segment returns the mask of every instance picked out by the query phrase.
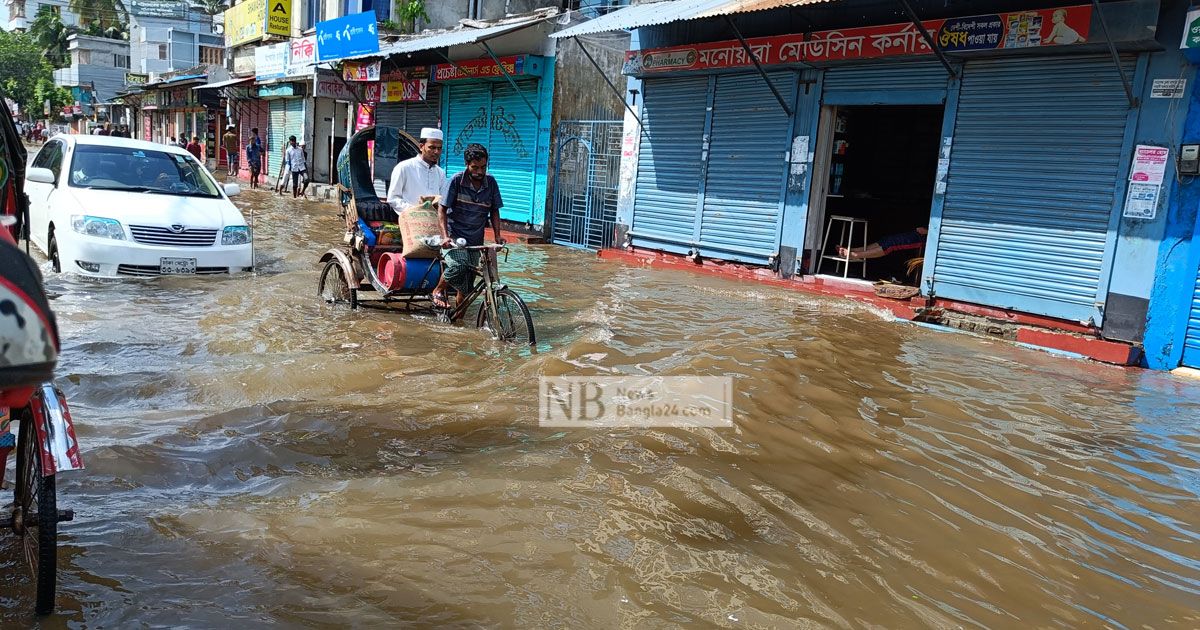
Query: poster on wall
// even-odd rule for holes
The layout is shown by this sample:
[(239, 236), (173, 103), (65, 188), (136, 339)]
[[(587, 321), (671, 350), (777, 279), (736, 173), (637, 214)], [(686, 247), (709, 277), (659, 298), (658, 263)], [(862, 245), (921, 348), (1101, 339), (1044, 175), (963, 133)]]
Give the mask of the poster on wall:
[(380, 76), (381, 60), (368, 63), (356, 62), (345, 62), (343, 65), (343, 80), (353, 82), (371, 82), (380, 80)]
[(1123, 216), (1127, 218), (1133, 218), (1147, 220), (1155, 219), (1159, 195), (1160, 185), (1149, 183), (1129, 183)]
[(1131, 182), (1152, 184), (1158, 186), (1163, 183), (1167, 162), (1169, 158), (1169, 148), (1145, 145), (1137, 145), (1129, 178)]
[[(911, 23), (862, 27), (746, 39), (746, 47), (735, 40), (627, 52), (623, 71), (626, 75), (683, 70), (699, 70), (751, 66), (753, 62), (746, 48), (764, 65), (818, 62), (932, 54), (933, 50), (919, 30)], [(922, 25), (941, 49), (952, 52), (1006, 49), (1019, 49), (1087, 43), (1093, 10), (1089, 4), (1068, 7), (923, 21)]]

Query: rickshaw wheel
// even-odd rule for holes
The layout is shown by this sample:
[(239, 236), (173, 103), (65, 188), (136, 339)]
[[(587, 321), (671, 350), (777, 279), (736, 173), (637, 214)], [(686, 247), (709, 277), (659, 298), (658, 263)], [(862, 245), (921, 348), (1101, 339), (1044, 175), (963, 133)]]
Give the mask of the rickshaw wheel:
[(495, 339), (516, 345), (536, 345), (536, 337), (530, 311), (521, 298), (514, 292), (506, 287), (495, 292), (496, 308), (498, 322), (492, 322), (486, 302), (480, 305), (477, 317), (477, 328), (487, 328)]
[(335, 259), (327, 262), (321, 274), (317, 293), (328, 303), (348, 303), (352, 309), (358, 309), (357, 290), (349, 285), (345, 272), (340, 263)]
[(35, 612), (40, 615), (49, 614), (54, 610), (56, 588), (57, 536), (58, 520), (55, 477), (45, 475), (42, 465), (36, 433), (33, 414), (27, 409), (22, 415), (19, 426), (18, 447), (16, 466), (16, 504), (14, 523), (17, 534), (20, 538), (26, 560), (34, 579), (36, 590)]

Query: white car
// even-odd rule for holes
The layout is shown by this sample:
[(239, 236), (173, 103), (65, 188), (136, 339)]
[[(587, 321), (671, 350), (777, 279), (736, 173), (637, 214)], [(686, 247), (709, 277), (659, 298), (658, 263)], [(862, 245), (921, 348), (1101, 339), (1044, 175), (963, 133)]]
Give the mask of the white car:
[(252, 268), (252, 236), (243, 215), (228, 198), (241, 192), (236, 184), (221, 185), (185, 149), (112, 136), (57, 135), (45, 143), (27, 170), (25, 189), (30, 201), (30, 240), (49, 257), (54, 270), (92, 276), (151, 276), (173, 274), (226, 274)]

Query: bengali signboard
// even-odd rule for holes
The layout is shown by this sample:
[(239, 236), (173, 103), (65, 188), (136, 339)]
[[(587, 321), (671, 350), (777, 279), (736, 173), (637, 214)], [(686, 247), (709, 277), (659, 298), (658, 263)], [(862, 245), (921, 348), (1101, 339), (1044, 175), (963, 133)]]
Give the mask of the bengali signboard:
[(505, 73), (511, 76), (525, 75), (526, 55), (519, 55), (499, 58), (504, 71), (491, 58), (461, 61), (450, 64), (439, 64), (434, 67), (434, 77), (436, 81), (445, 81), (463, 79), (499, 77), (503, 77)]
[(189, 3), (176, 0), (130, 0), (127, 4), (128, 12), (132, 15), (143, 17), (180, 18), (186, 17)]
[(336, 100), (348, 102), (355, 102), (359, 100), (356, 94), (339, 77), (317, 76), (315, 79), (314, 96), (320, 98), (330, 98)]
[(145, 85), (148, 81), (150, 75), (137, 73), (125, 73), (125, 85), (132, 86)]
[(316, 25), (317, 53), (317, 62), (323, 62), (377, 52), (379, 51), (379, 41), (376, 26), (376, 15), (374, 10), (321, 22)]
[(1181, 49), (1200, 48), (1200, 8), (1189, 9), (1186, 16), (1184, 35), (1181, 45)]
[(418, 102), (427, 100), (428, 79), (410, 79), (401, 81), (391, 81), (380, 84), (384, 87), (381, 96), (381, 102)]
[(284, 42), (255, 48), (255, 79), (261, 81), (282, 78), (287, 75), (290, 47), (289, 43)]
[(289, 65), (294, 68), (299, 68), (313, 65), (317, 62), (316, 49), (316, 35), (310, 35), (305, 37), (291, 40), (290, 45), (290, 54)]
[(403, 81), (417, 79), (429, 79), (431, 76), (431, 66), (414, 66), (416, 67), (395, 68), (387, 71), (381, 72), (380, 80), (385, 82), (394, 81)]
[(345, 81), (358, 82), (374, 82), (380, 80), (380, 75), (381, 61), (377, 61), (366, 63), (349, 61), (344, 63), (342, 69), (343, 78)]
[[(942, 49), (949, 51), (968, 51), (1027, 48), (1085, 43), (1089, 34), (1092, 7), (1087, 4), (1072, 7), (923, 21), (923, 25)], [(866, 59), (895, 56), (932, 54), (933, 50), (912, 22), (748, 39), (749, 48), (761, 64), (768, 65)], [(739, 67), (752, 65), (752, 61), (740, 41), (727, 41), (627, 52), (623, 73), (632, 74)]]

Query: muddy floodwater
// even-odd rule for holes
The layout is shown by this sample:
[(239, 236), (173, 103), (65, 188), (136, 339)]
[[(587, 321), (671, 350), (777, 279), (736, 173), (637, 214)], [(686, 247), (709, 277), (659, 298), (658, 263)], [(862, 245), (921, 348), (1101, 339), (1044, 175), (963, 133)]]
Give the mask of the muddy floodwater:
[[(329, 307), (315, 297), (318, 255), (341, 237), (335, 206), (246, 192), (236, 202), (255, 215), (259, 271), (231, 278), (176, 278), (97, 281), (55, 275), (47, 279), (64, 338), (59, 380), (73, 408), (88, 470), (61, 478), (59, 504), (77, 515), (61, 527), (59, 613), (41, 627), (375, 627), (666, 628), (1200, 627), (1200, 381), (1073, 360), (1001, 343), (894, 322), (864, 306), (728, 280), (601, 262), (587, 252), (552, 246), (517, 247), (501, 270), (532, 307), (541, 342), (537, 353), (498, 346), (479, 331), (398, 314)], [(537, 381), (541, 375), (650, 374), (733, 375), (735, 428), (563, 430), (537, 426)], [(11, 537), (0, 537), (0, 626), (31, 623), (31, 592)]]

